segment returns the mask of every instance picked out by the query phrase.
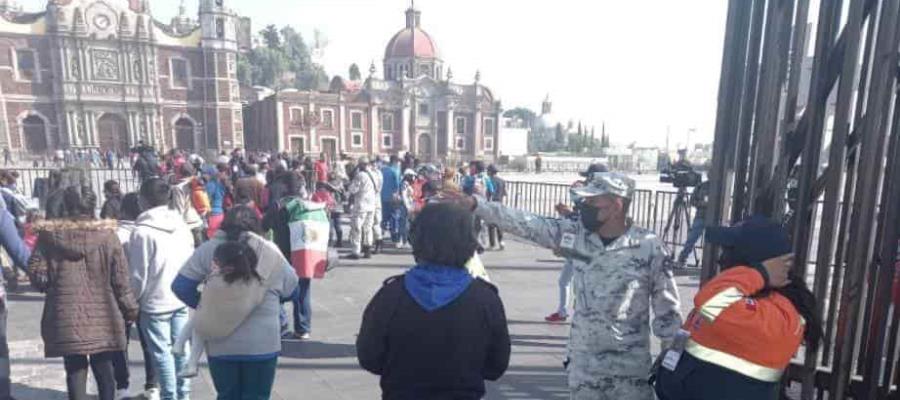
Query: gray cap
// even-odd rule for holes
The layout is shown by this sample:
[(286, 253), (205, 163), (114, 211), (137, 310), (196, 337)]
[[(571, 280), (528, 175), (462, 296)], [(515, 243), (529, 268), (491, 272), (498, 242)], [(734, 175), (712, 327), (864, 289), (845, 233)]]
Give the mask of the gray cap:
[(362, 156), (358, 158), (358, 163), (361, 164), (369, 164), (370, 161), (368, 157), (366, 156)]
[(583, 186), (577, 187), (571, 189), (572, 194), (580, 198), (586, 198), (609, 194), (628, 199), (632, 199), (635, 188), (635, 184), (634, 180), (622, 174), (613, 172), (595, 172), (591, 176)]

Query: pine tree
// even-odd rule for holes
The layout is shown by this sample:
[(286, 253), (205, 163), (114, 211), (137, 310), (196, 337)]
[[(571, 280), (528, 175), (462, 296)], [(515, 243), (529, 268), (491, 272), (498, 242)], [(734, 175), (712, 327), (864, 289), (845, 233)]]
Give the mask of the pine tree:
[(359, 68), (357, 64), (353, 63), (349, 68), (349, 79), (352, 81), (357, 81), (361, 79), (361, 73)]
[(588, 146), (591, 152), (593, 152), (595, 147), (595, 129), (593, 126), (591, 130), (591, 135), (590, 139), (589, 146)]

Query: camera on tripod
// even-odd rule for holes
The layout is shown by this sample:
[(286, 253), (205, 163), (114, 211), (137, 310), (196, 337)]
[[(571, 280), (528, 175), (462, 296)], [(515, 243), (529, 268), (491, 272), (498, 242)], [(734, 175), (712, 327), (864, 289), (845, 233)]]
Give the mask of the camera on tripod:
[(690, 165), (685, 165), (677, 163), (670, 166), (670, 168), (666, 171), (662, 171), (660, 177), (660, 182), (665, 183), (670, 183), (675, 187), (681, 189), (698, 186), (702, 181), (702, 175), (694, 170)]

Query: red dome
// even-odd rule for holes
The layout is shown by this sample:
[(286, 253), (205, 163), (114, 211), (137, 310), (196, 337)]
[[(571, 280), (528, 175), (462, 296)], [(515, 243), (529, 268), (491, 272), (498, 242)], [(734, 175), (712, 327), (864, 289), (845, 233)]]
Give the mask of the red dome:
[(436, 46), (434, 42), (426, 32), (419, 28), (405, 28), (396, 34), (388, 43), (385, 54), (385, 59), (414, 57), (419, 58), (439, 58), (439, 54)]

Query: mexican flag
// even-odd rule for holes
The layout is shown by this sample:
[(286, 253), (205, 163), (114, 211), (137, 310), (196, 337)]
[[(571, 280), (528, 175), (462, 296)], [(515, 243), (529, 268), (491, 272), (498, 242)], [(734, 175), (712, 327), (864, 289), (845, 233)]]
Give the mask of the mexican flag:
[(324, 277), (327, 264), (328, 245), (330, 230), (330, 225), (325, 204), (305, 201), (298, 199), (293, 199), (285, 205), (288, 217), (291, 241), (291, 257), (290, 261), (298, 276), (302, 278), (313, 278), (320, 279)]

